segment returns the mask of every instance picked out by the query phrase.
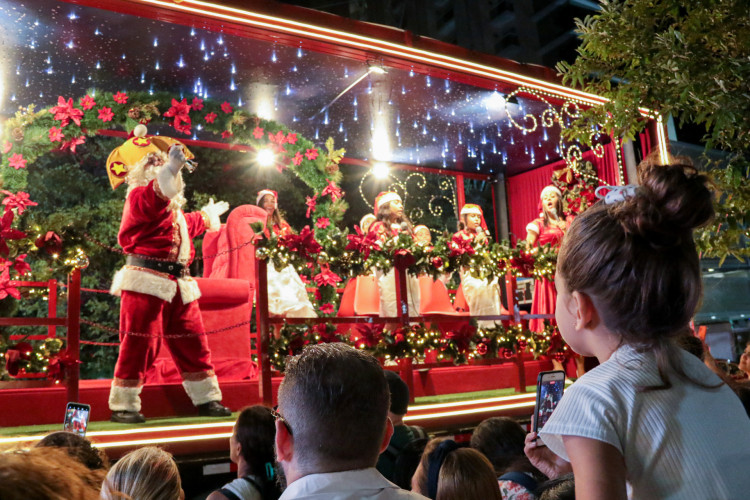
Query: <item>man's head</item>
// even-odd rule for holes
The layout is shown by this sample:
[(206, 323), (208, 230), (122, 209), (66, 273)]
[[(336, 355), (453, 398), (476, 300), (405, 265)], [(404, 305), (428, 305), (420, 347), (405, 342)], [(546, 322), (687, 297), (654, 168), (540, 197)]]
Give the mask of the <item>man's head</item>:
[(384, 372), (389, 389), (390, 395), (390, 402), (389, 417), (394, 421), (394, 417), (400, 422), (405, 414), (407, 413), (409, 400), (409, 390), (407, 385), (400, 377), (397, 373), (386, 369)]
[[(288, 359), (284, 378), (278, 393), (279, 411), (288, 425), (277, 421), (276, 456), (284, 467), (290, 482), (295, 480), (294, 475), (300, 476), (312, 473), (351, 470), (374, 466), (381, 451), (387, 444), (393, 429), (387, 423), (387, 412), (389, 408), (389, 391), (383, 371), (375, 358), (344, 344), (330, 343), (306, 347), (301, 354)], [(288, 469), (291, 463), (295, 470), (292, 475)]]

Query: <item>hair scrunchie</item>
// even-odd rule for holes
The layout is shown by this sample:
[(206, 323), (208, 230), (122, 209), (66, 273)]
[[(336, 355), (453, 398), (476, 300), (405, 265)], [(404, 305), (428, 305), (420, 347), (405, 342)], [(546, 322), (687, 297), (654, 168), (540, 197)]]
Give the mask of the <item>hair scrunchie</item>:
[(430, 453), (429, 458), (429, 468), (427, 476), (427, 481), (428, 497), (435, 500), (437, 493), (438, 483), (440, 470), (448, 454), (461, 447), (460, 445), (453, 440), (445, 440), (439, 444), (437, 448)]

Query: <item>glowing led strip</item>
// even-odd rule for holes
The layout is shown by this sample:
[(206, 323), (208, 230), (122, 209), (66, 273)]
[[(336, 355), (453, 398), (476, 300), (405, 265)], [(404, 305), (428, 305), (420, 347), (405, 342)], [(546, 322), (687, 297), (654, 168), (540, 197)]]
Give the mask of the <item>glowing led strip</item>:
[(495, 406), (469, 409), (446, 412), (437, 413), (425, 415), (413, 416), (408, 415), (404, 417), (404, 421), (411, 421), (428, 420), (448, 417), (498, 411), (519, 408), (533, 407), (535, 404), (534, 400), (529, 402), (518, 403), (512, 404)]
[[(205, 17), (214, 17), (236, 22), (287, 32), (307, 38), (313, 37), (331, 42), (337, 45), (344, 44), (391, 54), (419, 61), (451, 68), (487, 77), (504, 80), (520, 86), (527, 85), (542, 90), (552, 91), (559, 96), (575, 98), (592, 105), (599, 105), (609, 101), (603, 97), (554, 84), (549, 82), (461, 59), (373, 38), (262, 14), (240, 9), (194, 0), (177, 3), (160, 0), (132, 0), (134, 1), (192, 13)], [(206, 11), (186, 4), (190, 4), (212, 10)], [(649, 110), (641, 109), (644, 113)], [(341, 37), (348, 38), (343, 41)], [(224, 11), (229, 13), (216, 12)]]
[(422, 411), (426, 410), (442, 408), (448, 408), (462, 406), (483, 404), (494, 403), (498, 403), (506, 401), (510, 401), (532, 397), (534, 397), (534, 393), (529, 393), (525, 394), (515, 395), (509, 396), (476, 400), (469, 400), (450, 403), (437, 404), (414, 406), (409, 407), (410, 412)]
[(206, 440), (227, 439), (231, 437), (232, 433), (225, 433), (205, 435), (174, 437), (170, 437), (150, 439), (125, 441), (102, 443), (93, 442), (94, 446), (98, 448), (107, 448), (131, 446), (139, 446), (153, 444), (162, 444), (169, 443), (202, 441)]

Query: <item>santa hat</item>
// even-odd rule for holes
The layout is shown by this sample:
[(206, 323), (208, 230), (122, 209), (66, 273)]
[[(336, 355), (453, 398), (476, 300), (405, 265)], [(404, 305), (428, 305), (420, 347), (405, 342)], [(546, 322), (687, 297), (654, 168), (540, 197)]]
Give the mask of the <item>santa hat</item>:
[(395, 192), (382, 192), (377, 195), (375, 199), (375, 203), (374, 212), (376, 217), (380, 208), (387, 203), (394, 201), (402, 201), (401, 197)]
[(480, 223), (483, 230), (486, 232), (488, 228), (487, 227), (483, 214), (483, 212), (480, 206), (475, 204), (465, 204), (462, 208), (460, 212), (460, 216), (468, 215), (472, 214), (479, 215), (481, 219)]
[(376, 217), (373, 213), (369, 213), (364, 215), (361, 219), (359, 224), (360, 228), (364, 228), (367, 222), (371, 223), (375, 221)]
[(106, 166), (107, 173), (113, 190), (120, 186), (125, 180), (129, 171), (150, 154), (167, 154), (171, 147), (177, 145), (182, 146), (186, 159), (191, 160), (194, 156), (183, 143), (176, 139), (164, 136), (146, 136), (147, 132), (146, 126), (139, 123), (132, 132), (133, 136), (112, 151), (107, 159)]
[(543, 189), (540, 194), (540, 199), (544, 197), (545, 195), (546, 194), (555, 193), (559, 196), (558, 197), (562, 198), (562, 193), (560, 189), (553, 185), (549, 185), (544, 188)]
[(423, 225), (418, 225), (414, 227), (413, 231), (415, 234), (419, 231), (423, 229), (429, 231), (429, 228), (427, 226)]
[(259, 206), (263, 197), (267, 195), (271, 195), (272, 197), (278, 201), (278, 194), (276, 191), (265, 189), (262, 190), (257, 193), (256, 204), (257, 205)]

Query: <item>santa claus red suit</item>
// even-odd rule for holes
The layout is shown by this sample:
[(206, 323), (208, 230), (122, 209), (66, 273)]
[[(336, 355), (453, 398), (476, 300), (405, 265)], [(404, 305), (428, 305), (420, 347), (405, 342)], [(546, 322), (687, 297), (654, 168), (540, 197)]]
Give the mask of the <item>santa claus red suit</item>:
[(194, 256), (193, 238), (208, 230), (218, 230), (220, 226), (219, 216), (229, 208), (225, 202), (210, 203), (198, 212), (183, 213), (183, 184), (180, 170), (185, 163), (187, 150), (172, 138), (145, 136), (145, 127), (136, 128), (136, 135), (112, 153), (107, 164), (110, 180), (115, 188), (125, 179), (128, 189), (118, 239), (127, 256), (126, 263), (116, 274), (110, 292), (121, 297), (120, 316), (120, 348), (109, 399), (113, 422), (143, 422), (140, 396), (146, 370), (156, 359), (160, 339), (166, 344), (182, 376), (184, 389), (202, 416), (227, 416), (232, 413), (220, 403), (222, 396), (213, 367), (197, 300), (201, 296), (197, 283), (190, 276), (188, 268)]

